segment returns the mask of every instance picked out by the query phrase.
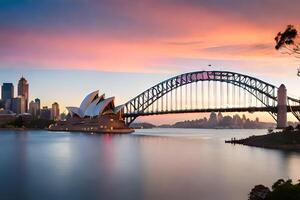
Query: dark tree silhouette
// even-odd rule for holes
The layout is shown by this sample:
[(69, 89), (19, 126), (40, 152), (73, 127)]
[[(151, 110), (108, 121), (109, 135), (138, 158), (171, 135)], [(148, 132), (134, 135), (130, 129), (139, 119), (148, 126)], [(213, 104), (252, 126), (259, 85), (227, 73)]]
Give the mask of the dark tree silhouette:
[(284, 32), (279, 32), (275, 38), (276, 44), (275, 48), (276, 50), (280, 50), (281, 52), (286, 54), (293, 55), (296, 57), (300, 58), (300, 42), (298, 41), (299, 37), (298, 31), (296, 29), (293, 25), (288, 25)]
[(282, 179), (280, 179), (274, 183), (271, 190), (267, 187), (263, 185), (258, 185), (254, 187), (251, 191), (249, 195), (249, 200), (299, 200), (300, 198), (300, 181), (297, 183), (293, 184), (291, 179), (286, 181)]

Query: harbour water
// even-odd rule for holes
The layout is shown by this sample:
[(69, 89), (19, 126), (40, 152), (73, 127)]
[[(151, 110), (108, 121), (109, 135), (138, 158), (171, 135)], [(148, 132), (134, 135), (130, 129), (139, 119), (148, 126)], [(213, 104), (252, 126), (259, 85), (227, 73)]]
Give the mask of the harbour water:
[(267, 130), (215, 130), (193, 129), (150, 129), (146, 130), (136, 130), (135, 134), (125, 135), (103, 135), (95, 134), (37, 131), (0, 131), (0, 200), (12, 199), (33, 200), (87, 199), (91, 200), (98, 199), (168, 200), (185, 199), (218, 200), (244, 200), (252, 187), (257, 184), (264, 184), (269, 186), (279, 178), (290, 178), (296, 181), (300, 178), (300, 153), (266, 149), (237, 145), (225, 144), (223, 141), (234, 137), (242, 138), (252, 135), (266, 134)]

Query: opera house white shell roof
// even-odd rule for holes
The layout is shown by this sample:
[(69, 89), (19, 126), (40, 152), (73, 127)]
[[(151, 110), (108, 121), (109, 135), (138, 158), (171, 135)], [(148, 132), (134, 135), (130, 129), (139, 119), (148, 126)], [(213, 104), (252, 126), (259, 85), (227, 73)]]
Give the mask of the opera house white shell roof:
[(81, 103), (79, 108), (77, 107), (67, 107), (67, 109), (71, 117), (77, 116), (81, 118), (88, 117), (96, 117), (103, 114), (105, 112), (111, 112), (118, 113), (121, 109), (124, 106), (118, 106), (116, 110), (114, 103), (114, 97), (112, 97), (105, 99), (105, 95), (103, 94), (99, 96), (99, 91), (97, 90), (87, 95)]

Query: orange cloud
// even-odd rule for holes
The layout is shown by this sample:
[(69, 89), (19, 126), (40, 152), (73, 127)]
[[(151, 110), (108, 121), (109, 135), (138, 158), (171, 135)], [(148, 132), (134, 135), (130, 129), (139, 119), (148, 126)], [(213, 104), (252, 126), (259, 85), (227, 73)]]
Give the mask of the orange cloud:
[[(115, 19), (109, 27), (95, 23), (92, 27), (79, 26), (65, 27), (56, 27), (52, 25), (46, 28), (29, 30), (21, 27), (0, 32), (1, 36), (0, 59), (1, 63), (0, 67), (8, 65), (15, 66), (27, 66), (32, 68), (71, 69), (136, 72), (164, 72), (162, 60), (175, 60), (179, 58), (190, 59), (198, 59), (233, 60), (244, 62), (250, 59), (268, 61), (280, 56), (273, 48), (273, 38), (278, 30), (278, 25), (264, 27), (256, 22), (244, 17), (238, 17), (236, 13), (231, 10), (208, 6), (204, 3), (196, 6), (179, 3), (170, 4), (147, 1), (141, 1), (136, 4), (122, 4), (115, 12), (124, 17), (128, 22), (120, 27), (114, 24)], [(175, 65), (168, 65), (169, 69), (173, 67), (178, 71)], [(283, 57), (282, 62), (288, 61)], [(109, 25), (110, 18), (107, 19)]]

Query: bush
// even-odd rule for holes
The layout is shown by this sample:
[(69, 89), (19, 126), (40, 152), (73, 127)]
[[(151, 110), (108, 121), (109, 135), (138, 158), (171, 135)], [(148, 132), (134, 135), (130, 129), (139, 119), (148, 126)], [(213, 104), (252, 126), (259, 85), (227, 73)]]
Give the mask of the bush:
[(300, 198), (300, 180), (297, 184), (293, 184), (291, 179), (290, 181), (290, 179), (286, 181), (282, 179), (280, 179), (274, 183), (272, 187), (272, 191), (271, 191), (266, 187), (262, 185), (255, 186), (251, 191), (249, 195), (249, 200), (299, 200)]
[(291, 126), (286, 127), (285, 130), (288, 131), (294, 131), (294, 127), (290, 125)]
[(22, 118), (18, 117), (13, 121), (2, 125), (1, 128), (28, 128), (39, 129), (43, 129), (48, 128), (50, 124), (53, 124), (54, 122), (53, 120), (37, 119), (29, 121), (24, 121)]

